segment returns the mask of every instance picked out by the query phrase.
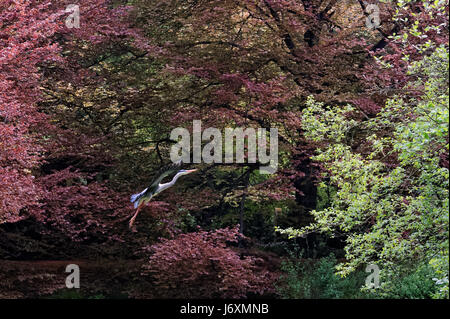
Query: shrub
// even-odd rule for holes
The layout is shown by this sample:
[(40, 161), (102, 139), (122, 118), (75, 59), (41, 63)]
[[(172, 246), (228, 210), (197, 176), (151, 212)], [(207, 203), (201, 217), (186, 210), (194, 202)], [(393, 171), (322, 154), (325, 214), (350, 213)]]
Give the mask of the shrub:
[(299, 259), (289, 258), (282, 262), (281, 270), (284, 274), (280, 278), (276, 285), (278, 292), (282, 298), (293, 299), (328, 299), (351, 298), (363, 298), (367, 295), (359, 289), (364, 285), (365, 272), (360, 271), (352, 274), (344, 278), (339, 277), (335, 273), (335, 268), (337, 261), (333, 254), (318, 260), (310, 259)]
[(269, 273), (257, 267), (258, 259), (252, 257), (240, 258), (239, 254), (227, 246), (227, 242), (237, 242), (240, 235), (237, 227), (232, 229), (227, 228), (210, 232), (202, 231), (194, 233), (183, 234), (172, 240), (164, 239), (160, 243), (150, 247), (153, 253), (148, 262), (144, 267), (144, 275), (150, 275), (158, 289), (159, 297), (170, 298), (243, 298), (249, 293), (261, 294), (271, 290), (270, 277)]
[(375, 291), (373, 296), (379, 298), (400, 299), (430, 299), (437, 293), (438, 287), (434, 281), (433, 282), (434, 272), (430, 265), (421, 265), (405, 271), (403, 275), (398, 276), (389, 280), (387, 285), (383, 285), (383, 278), (381, 278), (381, 289)]

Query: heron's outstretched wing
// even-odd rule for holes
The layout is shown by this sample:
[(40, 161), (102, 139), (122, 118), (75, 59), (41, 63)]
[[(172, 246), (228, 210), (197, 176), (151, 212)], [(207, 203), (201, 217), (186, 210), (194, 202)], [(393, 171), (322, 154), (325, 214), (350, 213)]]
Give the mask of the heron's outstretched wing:
[(149, 192), (154, 193), (154, 192), (158, 187), (160, 183), (164, 178), (181, 169), (182, 164), (182, 160), (177, 161), (179, 162), (173, 163), (172, 163), (163, 167), (155, 173), (152, 182), (149, 187), (148, 187), (146, 192)]
[(151, 184), (145, 189), (141, 192), (136, 194), (133, 194), (130, 199), (131, 202), (134, 203), (135, 209), (139, 206), (143, 198), (151, 198), (155, 193), (159, 187), (159, 183), (167, 176), (179, 170), (182, 164), (182, 160), (162, 167), (159, 171), (155, 173)]

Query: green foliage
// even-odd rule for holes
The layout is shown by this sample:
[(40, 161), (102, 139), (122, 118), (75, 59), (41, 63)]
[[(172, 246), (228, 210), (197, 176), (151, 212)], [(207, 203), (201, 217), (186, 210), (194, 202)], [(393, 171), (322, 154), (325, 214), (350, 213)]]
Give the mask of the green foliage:
[(316, 206), (317, 210), (320, 210), (329, 207), (331, 203), (333, 197), (335, 196), (336, 192), (336, 188), (333, 187), (322, 182), (318, 185), (317, 192), (317, 202)]
[[(432, 297), (448, 299), (449, 220), (448, 205), (449, 170), (447, 165), (442, 164), (442, 158), (448, 157), (448, 135), (449, 107), (448, 100), (448, 48), (441, 47), (411, 67), (411, 71), (423, 75), (415, 82), (410, 84), (411, 88), (422, 87), (424, 92), (420, 99), (410, 99), (392, 98), (375, 118), (357, 125), (353, 120), (346, 118), (343, 114), (357, 111), (348, 106), (344, 108), (328, 108), (326, 112), (318, 112), (324, 106), (309, 100), (303, 119), (308, 136), (315, 141), (326, 143), (327, 147), (320, 149), (314, 159), (324, 164), (330, 185), (338, 189), (329, 206), (312, 211), (316, 223), (298, 230), (291, 228), (278, 231), (292, 237), (303, 236), (311, 232), (323, 232), (333, 236), (336, 232), (347, 234), (346, 257), (347, 261), (337, 266), (340, 276), (347, 276), (361, 266), (373, 263), (380, 265), (386, 290), (398, 295), (416, 295), (409, 284), (421, 276), (420, 272), (406, 281), (408, 292), (397, 290), (394, 279), (402, 265), (416, 262), (429, 264), (434, 272), (435, 286), (440, 289)], [(359, 153), (354, 152), (348, 135), (352, 128), (367, 133), (367, 150)]]
[(312, 259), (302, 259), (290, 258), (282, 262), (281, 269), (283, 273), (277, 285), (277, 289), (282, 298), (293, 299), (338, 299), (343, 298), (347, 299), (354, 298), (363, 298), (367, 295), (359, 289), (364, 283), (365, 273), (360, 271), (345, 278), (341, 278), (335, 274), (335, 268), (337, 261), (333, 254), (318, 260)]
[[(264, 243), (273, 243), (275, 239), (274, 225), (276, 221), (275, 213), (274, 212), (277, 207), (283, 210), (280, 214), (283, 218), (284, 211), (288, 210), (286, 201), (271, 201), (259, 202), (251, 200), (246, 200), (244, 208), (245, 213), (244, 216), (244, 234), (249, 237), (256, 239)], [(226, 213), (221, 216), (215, 216), (211, 222), (211, 228), (220, 228), (227, 227), (239, 223), (239, 206), (235, 207), (229, 207)]]
[(347, 120), (346, 114), (355, 110), (349, 105), (339, 109), (326, 107), (322, 103), (314, 101), (313, 97), (309, 96), (306, 103), (307, 107), (303, 112), (302, 121), (302, 126), (305, 131), (305, 137), (315, 141), (328, 140), (340, 142), (346, 137), (346, 134), (349, 130), (358, 124), (355, 120)]
[(193, 216), (188, 212), (187, 212), (181, 216), (180, 225), (179, 224), (180, 229), (184, 232), (190, 232), (194, 231), (197, 227), (198, 225), (196, 220), (194, 216)]
[(389, 279), (389, 285), (384, 285), (381, 283), (380, 289), (372, 290), (372, 296), (376, 298), (403, 299), (429, 299), (434, 297), (439, 293), (439, 289), (436, 285), (434, 279), (433, 281), (434, 271), (430, 265), (424, 264), (417, 267), (405, 267), (406, 274)]

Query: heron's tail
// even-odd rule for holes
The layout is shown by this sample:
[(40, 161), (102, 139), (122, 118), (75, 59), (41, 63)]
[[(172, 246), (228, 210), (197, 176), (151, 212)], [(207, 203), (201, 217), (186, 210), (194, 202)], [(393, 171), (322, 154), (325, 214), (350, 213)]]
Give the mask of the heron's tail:
[(131, 195), (131, 196), (130, 200), (132, 204), (133, 203), (143, 194), (141, 193), (137, 193), (139, 194), (135, 194)]
[(140, 203), (139, 198), (143, 197), (142, 196), (142, 193), (138, 193), (140, 194), (135, 194), (131, 195), (131, 202), (134, 203), (134, 208), (137, 208), (139, 205), (139, 201)]
[(149, 188), (147, 188), (142, 191), (142, 192), (135, 194), (132, 195), (130, 199), (131, 202), (134, 203), (134, 207), (137, 208), (140, 203), (140, 198), (145, 195), (145, 194), (148, 189)]
[(131, 202), (134, 203), (134, 207), (135, 209), (139, 206), (140, 202), (140, 200), (139, 200), (144, 194), (144, 192), (140, 192), (142, 193), (134, 194), (131, 196)]

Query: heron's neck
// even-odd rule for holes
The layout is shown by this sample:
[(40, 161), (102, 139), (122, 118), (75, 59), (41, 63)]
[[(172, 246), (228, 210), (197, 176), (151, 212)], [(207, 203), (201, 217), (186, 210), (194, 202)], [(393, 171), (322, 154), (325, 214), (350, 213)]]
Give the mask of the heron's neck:
[(174, 185), (179, 177), (183, 175), (180, 171), (179, 173), (176, 174), (170, 182), (162, 184), (159, 184), (159, 186), (158, 193)]

